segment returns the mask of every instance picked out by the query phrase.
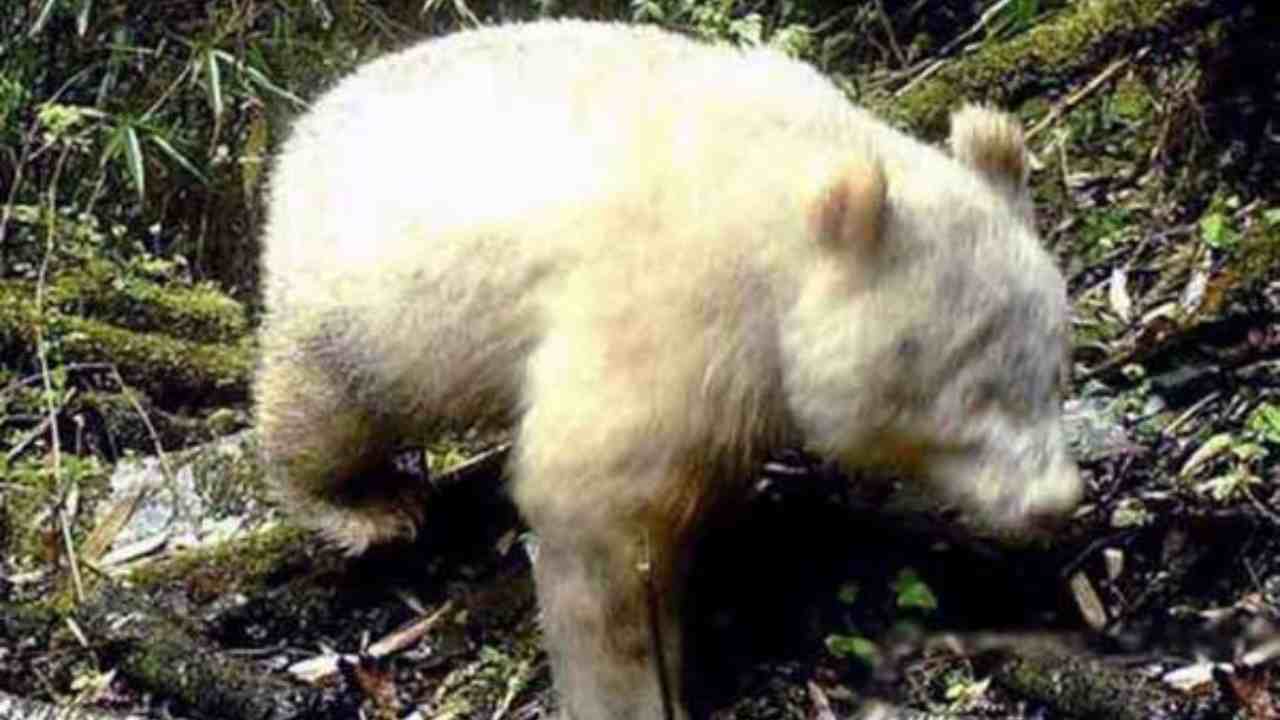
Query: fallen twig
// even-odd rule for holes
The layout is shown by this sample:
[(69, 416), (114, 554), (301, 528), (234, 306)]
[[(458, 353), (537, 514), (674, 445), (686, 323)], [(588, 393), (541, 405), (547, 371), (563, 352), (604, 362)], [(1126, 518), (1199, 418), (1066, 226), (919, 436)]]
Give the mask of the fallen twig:
[(884, 8), (883, 0), (875, 0), (876, 13), (883, 27), (892, 51), (899, 63), (904, 66), (908, 65), (908, 61), (897, 40), (895, 31), (890, 18)]
[(511, 450), (511, 443), (505, 442), (442, 472), (439, 476), (434, 476), (429, 479), (431, 486), (438, 490), (446, 489), (466, 482), (478, 476), (499, 475), (505, 465)]
[(976, 35), (989, 25), (1012, 0), (999, 0), (983, 12), (973, 26), (954, 38), (941, 48), (937, 54), (941, 56), (946, 56), (958, 46)]
[(826, 695), (818, 685), (812, 681), (807, 682), (807, 688), (809, 695), (814, 707), (814, 720), (837, 720)]
[(1051, 108), (1049, 112), (1026, 133), (1026, 139), (1030, 140), (1072, 108), (1094, 92), (1120, 71), (1131, 63), (1141, 59), (1149, 52), (1150, 47), (1143, 47), (1132, 56), (1121, 58), (1113, 62), (1082, 87)]
[[(369, 657), (378, 658), (392, 654), (413, 646), (435, 627), (454, 608), (451, 601), (444, 604), (432, 614), (396, 630), (369, 646), (362, 654)], [(336, 676), (339, 671), (339, 664), (343, 659), (355, 664), (359, 658), (353, 654), (327, 653), (295, 663), (288, 668), (287, 672), (300, 681), (315, 685), (320, 684)]]

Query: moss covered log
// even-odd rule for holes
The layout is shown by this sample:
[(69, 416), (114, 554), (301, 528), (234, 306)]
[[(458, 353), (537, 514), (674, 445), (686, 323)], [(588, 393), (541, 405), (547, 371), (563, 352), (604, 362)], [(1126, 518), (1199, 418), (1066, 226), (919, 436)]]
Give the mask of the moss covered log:
[(1157, 720), (1162, 718), (1188, 720), (1213, 716), (1196, 699), (1173, 693), (1143, 676), (1087, 658), (1056, 653), (1039, 653), (1007, 657), (996, 666), (993, 676), (996, 682), (1017, 695), (1036, 700), (1069, 717), (1094, 718), (1101, 720)]
[(57, 705), (28, 700), (0, 692), (0, 720), (144, 720), (144, 716), (137, 714), (121, 715), (62, 705)]
[(217, 410), (205, 417), (195, 417), (167, 412), (155, 406), (144, 394), (133, 389), (131, 398), (119, 393), (93, 391), (82, 393), (74, 398), (72, 411), (88, 412), (101, 422), (101, 429), (109, 439), (113, 456), (129, 449), (144, 454), (154, 454), (156, 442), (166, 451), (205, 442), (248, 426), (246, 413), (227, 410)]
[(20, 669), (55, 645), (52, 639), (55, 633), (62, 627), (62, 618), (57, 612), (43, 605), (16, 604), (0, 601), (0, 648), (4, 648), (9, 657), (9, 662), (0, 663), (0, 682), (11, 691), (20, 691), (35, 684), (35, 679)]
[(88, 636), (98, 643), (117, 669), (139, 687), (178, 701), (183, 707), (192, 708), (204, 715), (232, 720), (264, 720), (313, 716), (313, 709), (321, 703), (320, 693), (310, 688), (291, 686), (269, 678), (244, 661), (211, 653), (200, 639), (196, 628), (155, 606), (135, 592), (104, 585), (96, 600), (77, 612), (77, 619)]
[(942, 135), (950, 112), (963, 101), (980, 99), (1006, 106), (1016, 106), (1029, 97), (1043, 91), (1050, 84), (1067, 81), (1096, 70), (1099, 64), (1134, 50), (1158, 35), (1202, 28), (1205, 22), (1234, 13), (1234, 3), (1203, 0), (1099, 0), (1073, 3), (1055, 17), (1007, 41), (988, 44), (974, 54), (944, 63), (938, 71), (897, 98), (870, 101), (884, 111), (930, 134)]
[[(208, 283), (189, 287), (159, 284), (121, 271), (110, 263), (102, 260), (92, 260), (58, 274), (47, 284), (45, 303), (68, 314), (90, 317), (131, 330), (160, 333), (198, 342), (231, 342), (248, 334), (249, 326), (244, 306)], [(35, 299), (35, 285), (29, 281), (8, 280), (2, 282), (4, 295)]]
[[(157, 333), (139, 332), (98, 320), (48, 312), (41, 318), (30, 295), (11, 284), (0, 284), (0, 352), (8, 357), (33, 359), (36, 354), (37, 328), (43, 325), (45, 339), (55, 363), (106, 363), (116, 366), (127, 383), (139, 387), (161, 407), (170, 408), (206, 407), (245, 400), (248, 396), (249, 381), (253, 364), (253, 349), (247, 340), (223, 344), (192, 342)], [(35, 362), (22, 362), (32, 368)]]

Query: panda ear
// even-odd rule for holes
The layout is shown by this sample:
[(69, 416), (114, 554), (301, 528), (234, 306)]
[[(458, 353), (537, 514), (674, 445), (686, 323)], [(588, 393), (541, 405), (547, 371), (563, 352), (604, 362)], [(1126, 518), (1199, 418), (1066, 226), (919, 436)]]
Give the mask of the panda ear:
[(968, 104), (952, 114), (949, 144), (954, 157), (975, 170), (996, 187), (1012, 195), (1014, 200), (1025, 200), (1027, 195), (1028, 161), (1023, 132), (1018, 121), (1012, 115), (983, 106)]
[(887, 183), (883, 168), (877, 159), (862, 157), (848, 162), (829, 179), (814, 203), (811, 214), (816, 235), (820, 243), (829, 248), (845, 251), (874, 252), (881, 243), (887, 199)]

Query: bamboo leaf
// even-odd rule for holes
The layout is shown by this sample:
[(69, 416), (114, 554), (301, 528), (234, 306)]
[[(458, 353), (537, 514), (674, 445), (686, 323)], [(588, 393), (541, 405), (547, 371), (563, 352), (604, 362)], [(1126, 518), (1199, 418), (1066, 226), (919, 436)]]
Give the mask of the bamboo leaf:
[(122, 146), (122, 142), (123, 136), (120, 128), (117, 128), (104, 148), (100, 161), (100, 167), (104, 166), (114, 159)]
[(88, 21), (92, 6), (93, 0), (81, 0), (80, 6), (76, 15), (76, 26), (78, 37), (85, 37), (88, 27)]
[(305, 107), (306, 103), (303, 99), (291, 92), (277, 85), (264, 73), (250, 65), (235, 58), (225, 51), (215, 49), (214, 53), (224, 62), (233, 64), (237, 71), (242, 72), (252, 82), (262, 88), (301, 107)]
[(224, 110), (224, 99), (220, 74), (219, 60), (215, 50), (211, 49), (204, 52), (203, 65), (210, 103), (216, 118), (220, 118)]
[(52, 10), (57, 0), (45, 0), (38, 13), (28, 32), (28, 37), (34, 37), (40, 33), (43, 29), (48, 20)]
[(127, 166), (139, 197), (140, 202), (145, 202), (145, 172), (144, 159), (136, 127), (126, 125), (123, 129), (123, 144), (125, 151)]
[(165, 138), (157, 134), (151, 133), (149, 138), (158, 148), (190, 174), (197, 178), (200, 182), (207, 185), (209, 181), (205, 175), (199, 171), (193, 163), (185, 156), (181, 153)]
[(1180, 477), (1189, 477), (1196, 469), (1226, 452), (1234, 442), (1234, 438), (1228, 433), (1219, 433), (1206, 440), (1191, 456), (1184, 464), (1179, 473)]

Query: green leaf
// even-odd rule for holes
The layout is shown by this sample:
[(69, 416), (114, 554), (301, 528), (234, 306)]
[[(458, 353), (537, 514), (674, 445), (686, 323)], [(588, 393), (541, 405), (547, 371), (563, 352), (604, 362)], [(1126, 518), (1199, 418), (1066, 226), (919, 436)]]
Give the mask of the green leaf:
[(1234, 236), (1230, 233), (1225, 215), (1214, 212), (1202, 217), (1199, 224), (1202, 238), (1206, 244), (1216, 249), (1225, 249), (1234, 245)]
[(1267, 455), (1267, 450), (1262, 446), (1256, 443), (1248, 442), (1242, 442), (1235, 444), (1232, 448), (1232, 454), (1239, 460), (1245, 462), (1249, 462), (1263, 458)]
[(958, 710), (966, 709), (973, 703), (980, 701), (989, 689), (991, 679), (989, 677), (979, 681), (965, 678), (957, 678), (948, 683), (943, 697), (953, 704), (953, 709)]
[(183, 155), (171, 145), (167, 139), (155, 133), (151, 133), (148, 137), (152, 143), (189, 173), (198, 179), (202, 184), (209, 185), (207, 177), (200, 172), (190, 160)]
[(829, 653), (836, 657), (860, 660), (868, 665), (874, 665), (878, 662), (880, 653), (878, 646), (870, 640), (860, 636), (830, 635), (824, 640)]
[(1280, 446), (1280, 407), (1263, 401), (1254, 409), (1246, 422), (1246, 427), (1260, 436), (1263, 440)]
[(938, 603), (936, 597), (930, 589), (912, 568), (904, 568), (895, 579), (892, 586), (897, 598), (897, 606), (904, 608), (915, 608), (927, 611), (936, 610)]
[(205, 77), (209, 99), (215, 118), (221, 118), (225, 107), (218, 58), (213, 48), (204, 52), (202, 65)]
[(1183, 477), (1188, 477), (1197, 469), (1218, 457), (1230, 449), (1235, 441), (1231, 433), (1219, 433), (1210, 437), (1195, 451), (1191, 455), (1180, 470), (1179, 475)]
[(1207, 494), (1218, 502), (1226, 502), (1237, 498), (1248, 491), (1249, 487), (1261, 484), (1261, 479), (1244, 469), (1238, 467), (1202, 483), (1196, 487), (1196, 491), (1202, 494)]
[(123, 139), (123, 135), (119, 127), (117, 128), (105, 145), (100, 160), (100, 166), (106, 166), (109, 162), (115, 158), (122, 146)]
[(853, 605), (858, 597), (860, 588), (857, 582), (846, 582), (839, 587), (838, 594), (838, 598), (841, 603), (847, 605)]
[(86, 35), (88, 27), (88, 20), (92, 6), (92, 0), (81, 0), (80, 6), (76, 15), (76, 27), (78, 36), (83, 37)]
[(814, 42), (813, 33), (809, 28), (799, 24), (792, 24), (777, 30), (773, 33), (768, 42), (769, 46), (795, 58), (803, 57), (811, 48)]
[(48, 20), (52, 10), (58, 0), (45, 0), (38, 13), (28, 32), (28, 37), (33, 37), (39, 34), (43, 29)]
[(252, 82), (260, 87), (301, 107), (306, 107), (306, 102), (293, 93), (277, 85), (261, 71), (248, 64), (237, 59), (225, 51), (221, 50), (210, 51), (217, 56), (219, 60), (232, 64), (238, 72), (242, 72)]
[(763, 41), (764, 23), (759, 13), (751, 13), (742, 18), (733, 20), (729, 23), (729, 32), (739, 44), (752, 47), (760, 45)]
[(1118, 529), (1143, 527), (1151, 523), (1154, 517), (1151, 511), (1137, 498), (1124, 498), (1117, 503), (1111, 514), (1110, 522), (1111, 526)]
[(139, 198), (139, 202), (145, 202), (145, 171), (144, 160), (136, 128), (130, 125), (122, 127), (123, 137), (123, 145), (125, 150), (127, 166)]
[(667, 17), (664, 8), (660, 3), (649, 0), (633, 0), (633, 20), (638, 22), (640, 21), (651, 20), (660, 23), (666, 21)]
[(1263, 211), (1262, 216), (1265, 224), (1269, 227), (1273, 227), (1280, 226), (1280, 208), (1270, 208)]
[(102, 119), (106, 117), (106, 113), (90, 107), (69, 105), (52, 102), (40, 104), (37, 109), (37, 119), (41, 126), (58, 138), (66, 138), (71, 135), (72, 131), (80, 128), (86, 118), (95, 119)]

